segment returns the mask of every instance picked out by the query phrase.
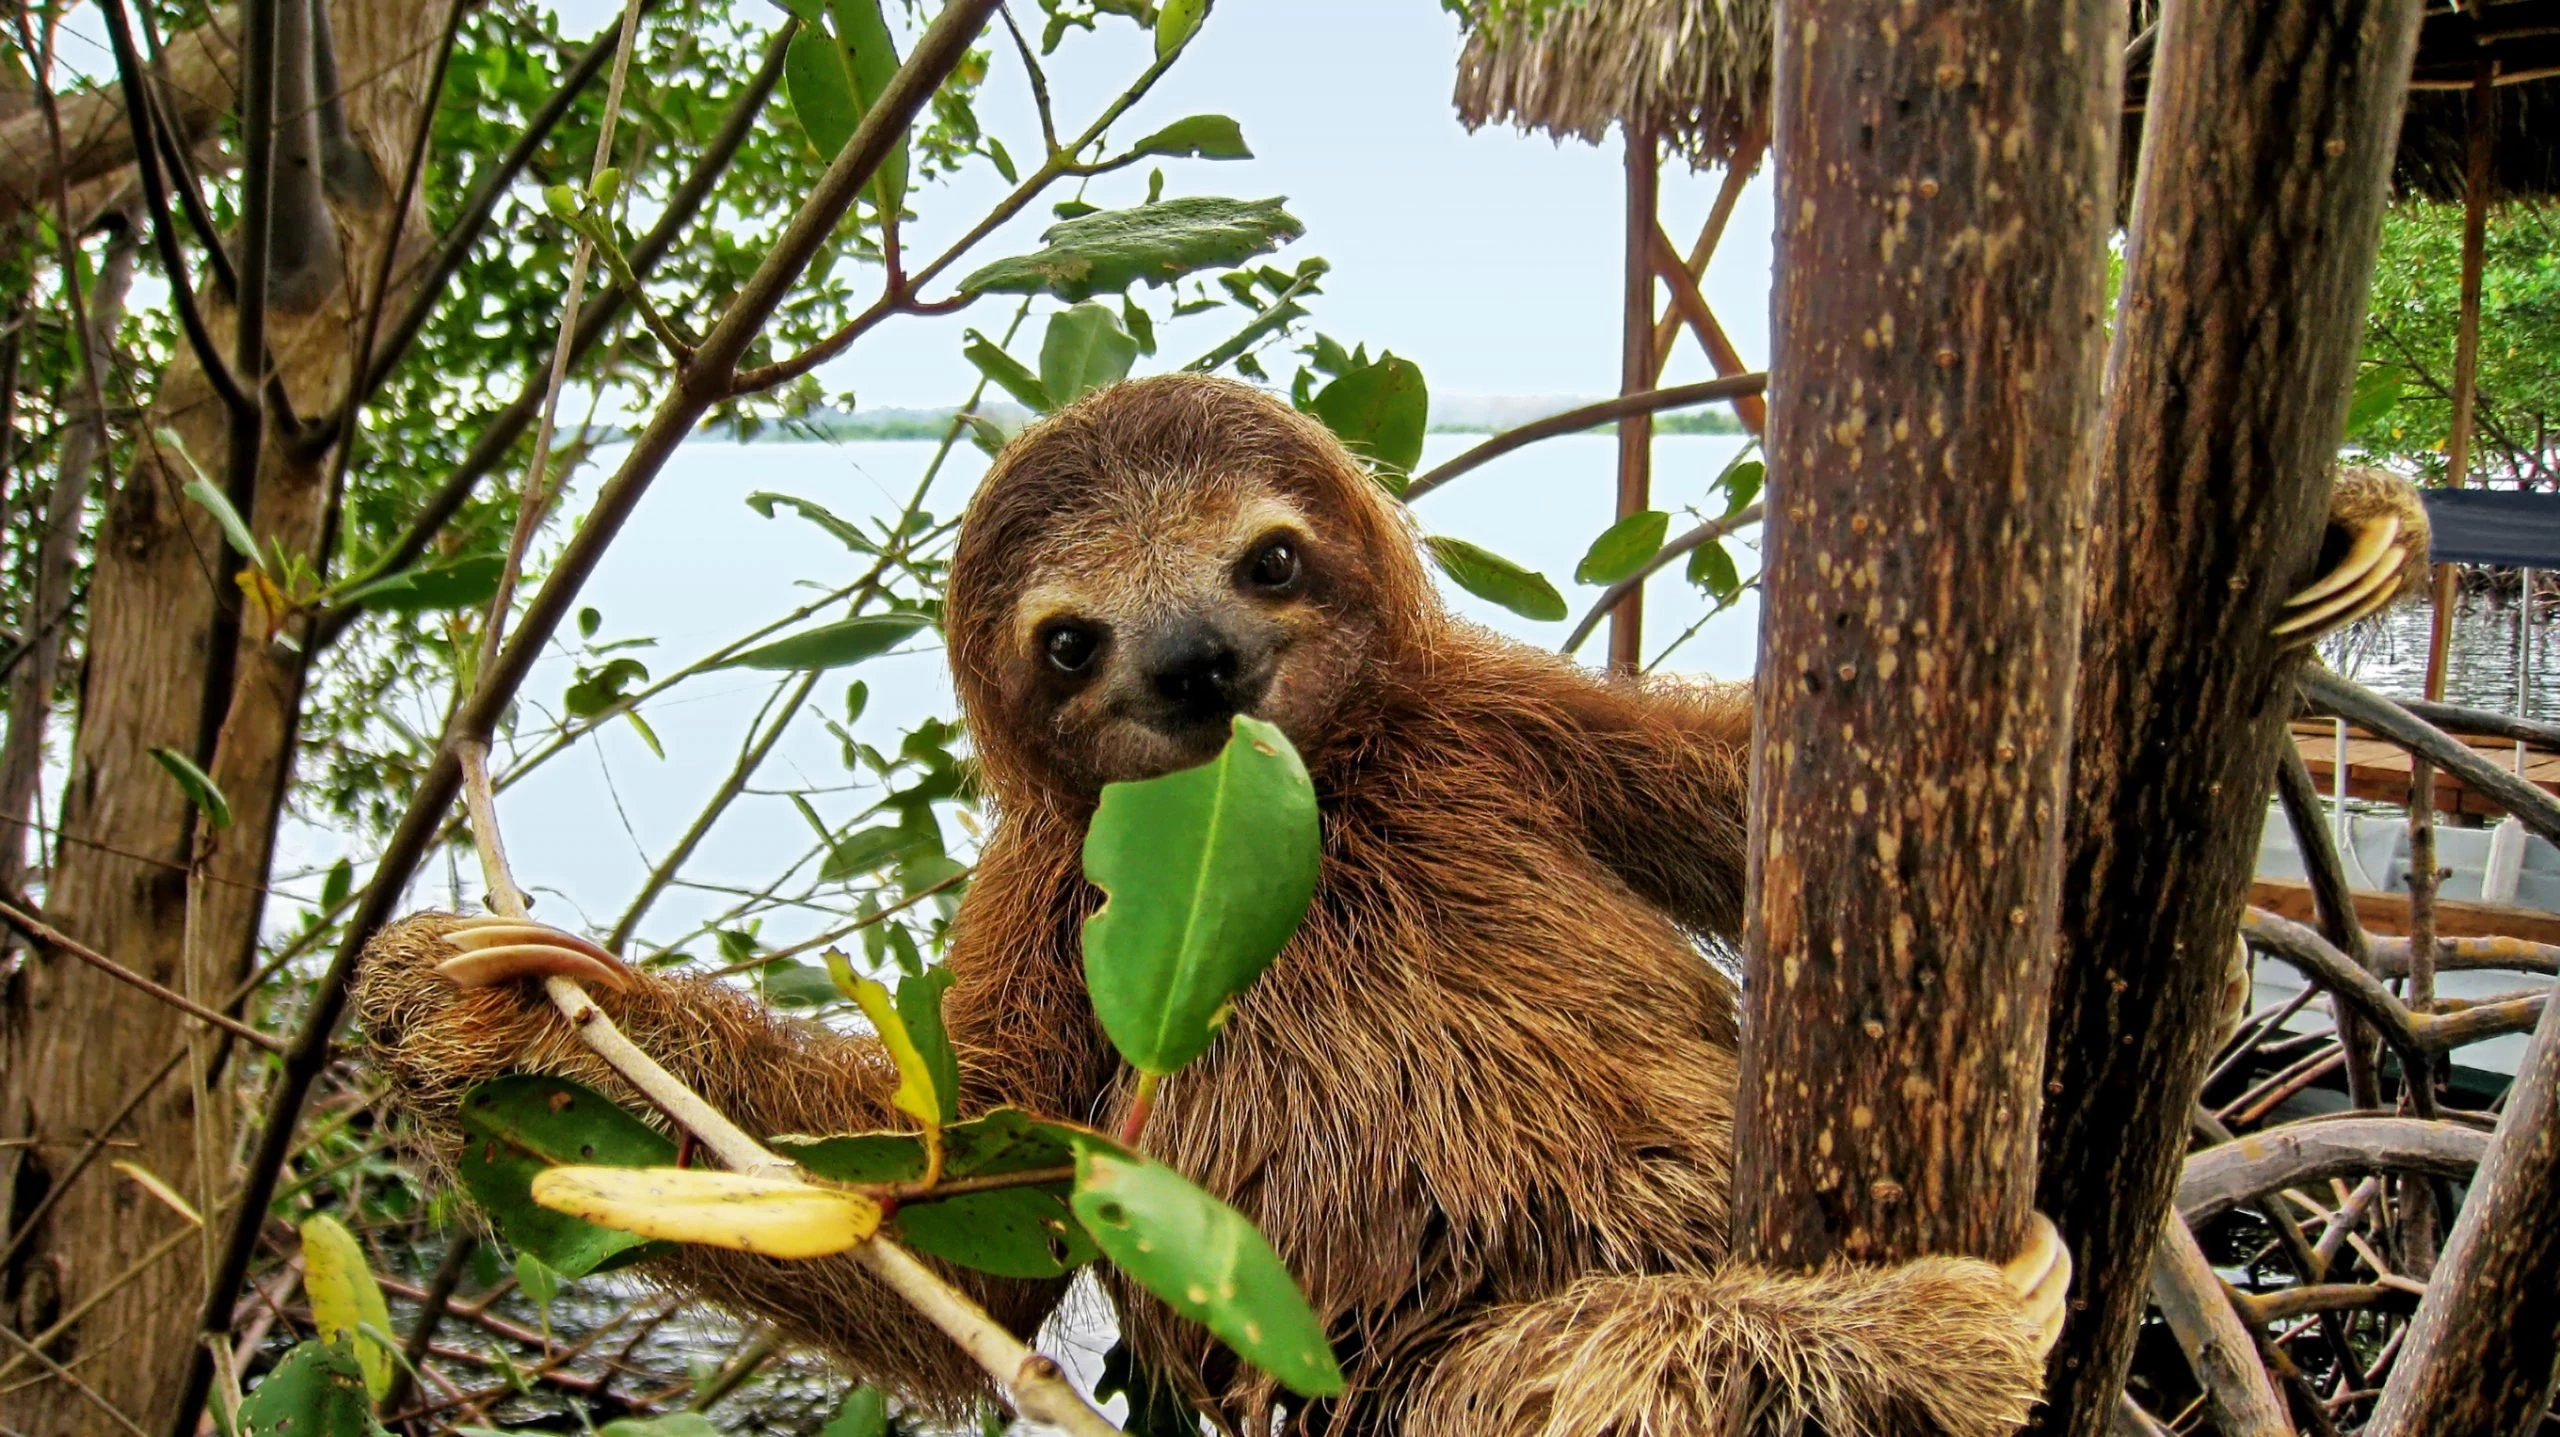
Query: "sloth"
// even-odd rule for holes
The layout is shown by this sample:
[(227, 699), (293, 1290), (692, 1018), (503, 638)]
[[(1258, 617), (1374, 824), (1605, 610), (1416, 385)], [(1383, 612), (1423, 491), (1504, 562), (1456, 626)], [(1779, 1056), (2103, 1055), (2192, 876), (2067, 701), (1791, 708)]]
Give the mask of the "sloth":
[[(1078, 931), (1100, 897), (1080, 875), (1079, 846), (1102, 787), (1207, 760), (1242, 713), (1276, 723), (1304, 755), (1322, 811), (1322, 874), (1307, 918), (1204, 1058), (1163, 1081), (1144, 1145), (1254, 1221), (1300, 1280), (1346, 1372), (1342, 1396), (1301, 1402), (1129, 1282), (1101, 1273), (1136, 1361), (1229, 1432), (1355, 1434), (1935, 1433), (1995, 1437), (2024, 1423), (2060, 1322), (2069, 1261), (2043, 1218), (2007, 1265), (1961, 1256), (1783, 1272), (1734, 1259), (1728, 1223), (1739, 1034), (1737, 988), (1716, 953), (1741, 933), (1751, 700), (1747, 687), (1605, 677), (1456, 619), (1439, 602), (1402, 511), (1328, 431), (1267, 394), (1234, 382), (1177, 374), (1103, 389), (1028, 429), (1003, 452), (963, 519), (944, 618), (955, 682), (995, 820), (953, 929), (945, 1022), (961, 1058), (964, 1111), (1012, 1105), (1118, 1130), (1135, 1094), (1083, 995)], [(627, 1097), (630, 1093), (516, 977), (600, 949), (563, 935), (488, 932), (430, 913), (388, 928), (366, 953), (356, 1003), (376, 1056), (436, 1150), (453, 1151), (460, 1092), (503, 1071), (559, 1072)], [(775, 1017), (730, 987), (614, 967), (595, 999), (639, 1044), (753, 1132), (839, 1132), (891, 1126), (894, 1073), (875, 1043)], [(847, 1259), (795, 1264), (689, 1248), (654, 1263), (658, 1280), (771, 1322), (930, 1413), (961, 1413), (991, 1394), (961, 1353)], [(1069, 1286), (949, 1273), (1018, 1333), (1053, 1315)], [(2338, 587), (2368, 602), (2400, 530), (2378, 545), (2340, 544), (2367, 572)]]

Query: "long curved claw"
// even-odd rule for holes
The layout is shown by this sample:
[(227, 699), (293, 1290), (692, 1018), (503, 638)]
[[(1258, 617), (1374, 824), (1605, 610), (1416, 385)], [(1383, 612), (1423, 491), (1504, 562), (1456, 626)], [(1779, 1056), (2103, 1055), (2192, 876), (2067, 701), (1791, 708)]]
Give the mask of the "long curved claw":
[[(2385, 543), (2377, 558), (2358, 568), (2354, 556), (2312, 588), (2330, 584), (2344, 574), (2352, 584), (2302, 608), (2300, 595), (2287, 602), (2292, 613), (2273, 629), (2274, 634), (2300, 644), (2312, 642), (2324, 634), (2380, 610), (2390, 602), (2409, 554), (2406, 548), (2396, 543)], [(2373, 527), (2397, 529), (2396, 519)], [(2358, 553), (2365, 547), (2360, 539)]]
[(560, 976), (620, 991), (632, 986), (631, 971), (617, 956), (591, 940), (537, 923), (503, 916), (465, 919), (446, 932), (443, 941), (457, 952), (436, 965), (438, 972), (461, 987), (481, 987), (530, 978)]
[(2039, 1357), (2050, 1353), (2060, 1334), (2067, 1312), (2066, 1300), (2073, 1268), (2070, 1255), (2050, 1220), (2040, 1213), (2031, 1213), (2027, 1247), (2001, 1269), (2009, 1287), (2018, 1295), (2022, 1307), (2021, 1318), (2035, 1334)]
[(2368, 577), (2384, 551), (2399, 537), (2401, 522), (2397, 514), (2385, 514), (2369, 522), (2359, 530), (2348, 552), (2334, 568), (2286, 599), (2286, 608), (2296, 608), (2306, 606)]
[(2233, 956), (2225, 971), (2221, 1014), (2216, 1030), (2217, 1046), (2230, 1040), (2247, 1017), (2253, 996), (2253, 960), (2245, 939), (2235, 936)]

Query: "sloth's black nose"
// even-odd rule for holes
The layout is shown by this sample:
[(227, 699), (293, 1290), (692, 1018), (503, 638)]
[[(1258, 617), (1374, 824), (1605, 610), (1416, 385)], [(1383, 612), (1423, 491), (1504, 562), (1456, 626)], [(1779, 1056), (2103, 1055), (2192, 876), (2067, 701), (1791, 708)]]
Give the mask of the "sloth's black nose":
[(1169, 629), (1148, 647), (1147, 680), (1161, 704), (1159, 723), (1169, 729), (1185, 729), (1222, 722), (1251, 706), (1259, 686), (1244, 679), (1245, 665), (1235, 643), (1214, 625), (1195, 620)]

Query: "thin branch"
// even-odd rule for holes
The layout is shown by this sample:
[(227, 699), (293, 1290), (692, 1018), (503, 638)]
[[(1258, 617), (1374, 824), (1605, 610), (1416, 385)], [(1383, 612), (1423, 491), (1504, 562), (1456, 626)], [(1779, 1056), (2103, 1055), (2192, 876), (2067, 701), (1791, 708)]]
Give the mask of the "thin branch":
[(2488, 1150), (2492, 1135), (2459, 1123), (2403, 1117), (2354, 1117), (2289, 1124), (2190, 1153), (2176, 1189), (2175, 1208), (2186, 1224), (2201, 1226), (2226, 1212), (2283, 1190), (2377, 1171), (2411, 1173), (2466, 1180)]
[(1013, 15), (1009, 4), (999, 5), (998, 15), (1011, 38), (1027, 74), (1039, 119), (1046, 153), (1053, 156), (1060, 152), (1053, 111), (1045, 75)]
[(2227, 1437), (2291, 1437), (2291, 1427), (2249, 1335), (2193, 1233), (2175, 1211), (2166, 1215), (2149, 1273), (2153, 1298), (2185, 1353), (2206, 1396), (2217, 1429)]
[(1728, 515), (1698, 525), (1668, 542), (1636, 572), (1610, 585), (1588, 610), (1558, 651), (1569, 655), (1575, 652), (1623, 598), (1641, 587), (1650, 577), (1677, 559), (1715, 540), (1762, 521), (1765, 504), (1756, 502)]
[(69, 955), (201, 1021), (271, 1052), (285, 1052), (284, 1041), (216, 1010), (200, 1004), (106, 957), (8, 902), (0, 901), (0, 919), (41, 945)]
[(1575, 433), (1626, 415), (1657, 412), (1727, 401), (1739, 396), (1765, 393), (1768, 375), (1758, 372), (1698, 383), (1657, 389), (1599, 401), (1504, 431), (1414, 478), (1402, 493), (1403, 502), (1410, 504), (1460, 476), (1510, 452), (1547, 438)]
[(19, 7), (14, 16), (25, 56), (36, 68), (32, 85), (45, 119), (49, 141), (53, 148), (57, 219), (56, 231), (60, 286), (71, 313), (73, 335), (101, 455), (112, 451), (100, 375), (100, 360), (91, 348), (86, 296), (81, 291), (66, 180), (61, 121), (52, 90), (50, 42), (40, 49), (31, 27), (28, 8)]
[(138, 1437), (149, 1437), (134, 1421), (78, 1377), (8, 1326), (0, 1323), (0, 1335), (46, 1369), (52, 1377), (70, 1386), (81, 1396), (108, 1416), (120, 1427)]

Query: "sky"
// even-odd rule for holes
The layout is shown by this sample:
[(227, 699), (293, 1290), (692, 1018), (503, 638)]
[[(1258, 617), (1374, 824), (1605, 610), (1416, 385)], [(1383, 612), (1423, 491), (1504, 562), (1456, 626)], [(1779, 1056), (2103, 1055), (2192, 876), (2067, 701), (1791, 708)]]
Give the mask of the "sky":
[[(1623, 150), (1491, 127), (1470, 136), (1449, 103), (1462, 34), (1435, 0), (1220, 0), (1187, 54), (1113, 132), (1123, 143), (1191, 114), (1220, 113), (1237, 120), (1256, 158), (1246, 162), (1167, 161), (1167, 194), (1282, 195), (1308, 232), (1279, 262), (1318, 253), (1334, 266), (1314, 307), (1317, 328), (1415, 360), (1438, 395), (1602, 395), (1617, 391)], [(886, 325), (825, 373), (870, 408), (950, 405), (976, 380), (947, 321)], [(1748, 362), (1766, 359), (1771, 226), (1765, 173), (1745, 194), (1702, 289)], [(1128, 22), (1106, 16), (1096, 34), (1074, 32), (1045, 63), (1061, 129), (1080, 127), (1149, 62), (1151, 38)], [(1036, 151), (1037, 122), (1019, 62), (1001, 42), (978, 103), (982, 123), (1024, 162)], [(913, 243), (933, 250), (982, 212), (1002, 184), (983, 164), (952, 184), (917, 194)], [(1663, 172), (1663, 223), (1684, 250), (1704, 220), (1720, 178), (1672, 161)], [(988, 259), (1033, 248), (1051, 216), (1041, 204), (975, 252)], [(1107, 207), (1138, 203), (1147, 185), (1144, 165), (1098, 180), (1088, 198)], [(575, 0), (558, 8), (567, 34), (593, 34), (617, 9), (601, 0)], [(1685, 338), (1668, 376), (1672, 383), (1713, 374)], [(1231, 320), (1204, 318), (1205, 349)]]

